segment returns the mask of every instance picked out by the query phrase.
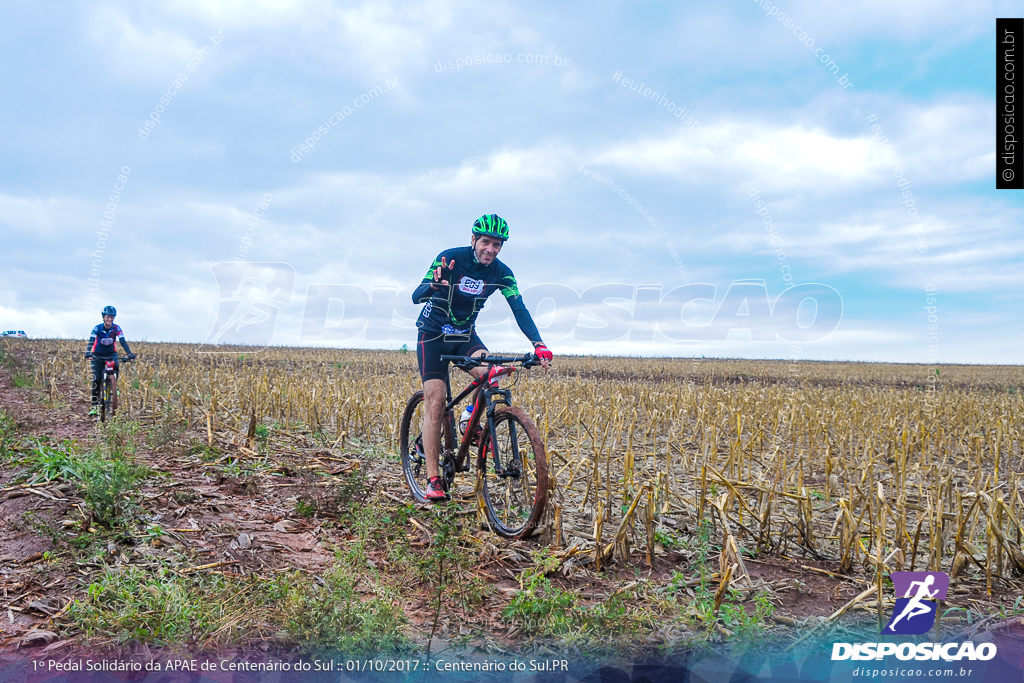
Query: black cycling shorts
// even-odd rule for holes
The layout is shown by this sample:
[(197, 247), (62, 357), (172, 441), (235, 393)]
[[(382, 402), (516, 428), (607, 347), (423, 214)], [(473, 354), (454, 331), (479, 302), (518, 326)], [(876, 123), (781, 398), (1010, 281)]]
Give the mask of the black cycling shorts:
[(435, 333), (425, 333), (421, 329), (418, 333), (417, 350), (417, 358), (422, 381), (437, 379), (444, 381), (448, 376), (448, 368), (450, 361), (442, 361), (439, 356), (446, 355), (453, 355), (470, 356), (481, 349), (486, 351), (486, 347), (473, 329), (468, 335), (446, 335)]

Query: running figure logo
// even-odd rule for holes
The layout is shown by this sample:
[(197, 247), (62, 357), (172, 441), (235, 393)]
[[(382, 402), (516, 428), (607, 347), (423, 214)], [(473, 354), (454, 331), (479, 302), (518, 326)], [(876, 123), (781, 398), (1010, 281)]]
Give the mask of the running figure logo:
[(239, 344), (265, 346), (271, 343), (281, 308), (290, 304), (295, 280), (295, 270), (287, 263), (248, 263), (228, 262), (215, 264), (211, 268), (217, 280), (220, 298), (217, 317), (205, 344)]
[(894, 572), (889, 576), (893, 582), (897, 598), (892, 617), (881, 633), (885, 634), (918, 635), (926, 633), (933, 625), (935, 620), (938, 600), (945, 600), (948, 591), (949, 577), (943, 572)]

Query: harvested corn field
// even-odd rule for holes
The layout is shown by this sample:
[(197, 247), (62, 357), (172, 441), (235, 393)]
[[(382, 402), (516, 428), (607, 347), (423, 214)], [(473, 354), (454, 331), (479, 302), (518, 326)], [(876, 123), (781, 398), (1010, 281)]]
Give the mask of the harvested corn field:
[[(460, 475), (455, 501), (444, 509), (411, 505), (398, 461), (398, 425), (408, 397), (420, 387), (414, 353), (295, 348), (199, 353), (196, 345), (138, 343), (139, 360), (122, 372), (119, 419), (102, 427), (84, 421), (89, 380), (79, 341), (33, 341), (7, 346), (6, 397), (21, 396), (21, 408), (3, 407), (20, 424), (35, 414), (36, 427), (8, 428), (4, 491), (32, 490), (65, 501), (51, 510), (49, 549), (53, 562), (83, 562), (85, 581), (63, 572), (57, 590), (14, 573), (1, 578), (51, 611), (6, 627), (11, 644), (32, 628), (86, 643), (126, 640), (114, 606), (92, 596), (88, 586), (113, 579), (101, 569), (114, 561), (132, 569), (130, 579), (144, 587), (158, 567), (172, 567), (180, 577), (215, 574), (250, 586), (254, 602), (278, 595), (276, 612), (229, 604), (204, 632), (183, 637), (196, 645), (266, 643), (315, 651), (341, 625), (297, 617), (323, 608), (324, 592), (309, 591), (310, 574), (326, 585), (366, 571), (365, 595), (378, 611), (346, 617), (379, 626), (381, 637), (351, 647), (434, 647), (456, 643), (484, 650), (564, 646), (686, 648), (697, 642), (758, 638), (769, 630), (789, 640), (881, 616), (893, 602), (884, 585), (892, 570), (946, 571), (954, 580), (939, 627), (953, 633), (995, 613), (1008, 618), (1021, 608), (1022, 578), (1022, 373), (1020, 368), (733, 360), (557, 357), (551, 371), (531, 370), (510, 381), (514, 402), (533, 418), (543, 437), (550, 471), (548, 506), (538, 535), (512, 543), (490, 533), (474, 502), (475, 474)], [(149, 470), (137, 477), (140, 499), (102, 519), (87, 487), (70, 474), (39, 468), (40, 453), (63, 448), (76, 463), (76, 450), (110, 449)], [(59, 423), (77, 419), (76, 445), (68, 447)], [(138, 640), (166, 643), (136, 623)], [(93, 537), (114, 544), (94, 558)], [(308, 549), (287, 551), (297, 530)], [(190, 582), (189, 591), (224, 590)], [(459, 388), (468, 376), (452, 371)]]

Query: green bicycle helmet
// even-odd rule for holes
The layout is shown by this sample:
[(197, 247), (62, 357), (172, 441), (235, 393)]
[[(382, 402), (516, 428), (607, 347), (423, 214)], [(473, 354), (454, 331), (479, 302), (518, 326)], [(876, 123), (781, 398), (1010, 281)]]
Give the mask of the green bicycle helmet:
[(479, 217), (474, 223), (472, 233), (476, 235), (484, 235), (503, 240), (507, 240), (509, 236), (509, 231), (508, 226), (505, 220), (495, 214), (490, 214)]

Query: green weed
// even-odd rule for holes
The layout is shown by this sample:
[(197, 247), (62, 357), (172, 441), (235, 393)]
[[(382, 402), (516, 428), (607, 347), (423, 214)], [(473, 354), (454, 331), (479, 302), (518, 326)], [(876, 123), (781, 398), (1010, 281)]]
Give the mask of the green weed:
[(88, 587), (85, 599), (73, 601), (68, 613), (68, 622), (78, 628), (87, 639), (96, 637), (111, 638), (119, 642), (137, 641), (158, 646), (178, 646), (183, 643), (235, 643), (271, 630), (265, 616), (285, 593), (284, 579), (266, 580), (254, 578), (229, 582), (216, 574), (183, 576), (161, 569), (151, 574), (133, 564), (116, 573), (110, 571)]
[(95, 520), (109, 528), (129, 522), (136, 514), (138, 510), (136, 495), (140, 482), (149, 475), (149, 470), (135, 461), (115, 451), (109, 455), (94, 452), (86, 453), (79, 461), (79, 479), (86, 503), (92, 511)]
[(118, 415), (106, 423), (106, 428), (104, 432), (104, 438), (107, 445), (112, 452), (129, 455), (135, 455), (140, 437), (140, 428), (138, 423)]
[(382, 653), (410, 650), (411, 646), (403, 631), (406, 621), (395, 590), (378, 582), (362, 567), (348, 563), (342, 558), (341, 562), (318, 583), (305, 579), (292, 585), (284, 597), (282, 611), (285, 630), (289, 639), (303, 652), (312, 655), (330, 652), (343, 652), (347, 654)]
[(7, 413), (0, 409), (0, 463), (8, 460), (11, 456), (11, 446), (14, 444), (17, 427), (17, 423)]
[(509, 623), (520, 627), (526, 632), (541, 635), (559, 635), (567, 633), (572, 630), (574, 618), (573, 611), (578, 603), (576, 594), (552, 585), (550, 579), (542, 575), (535, 575), (502, 611), (502, 615)]
[(655, 531), (655, 542), (667, 550), (674, 550), (683, 546), (684, 542), (674, 531), (665, 529), (659, 529)]
[(80, 478), (80, 465), (74, 452), (74, 446), (73, 442), (66, 441), (55, 447), (47, 444), (39, 444), (23, 457), (21, 464), (27, 469), (23, 475), (29, 483), (47, 482), (58, 480), (76, 480)]
[(187, 455), (198, 455), (202, 462), (207, 463), (217, 461), (223, 454), (221, 450), (216, 446), (208, 444), (199, 439), (193, 439), (186, 450)]

